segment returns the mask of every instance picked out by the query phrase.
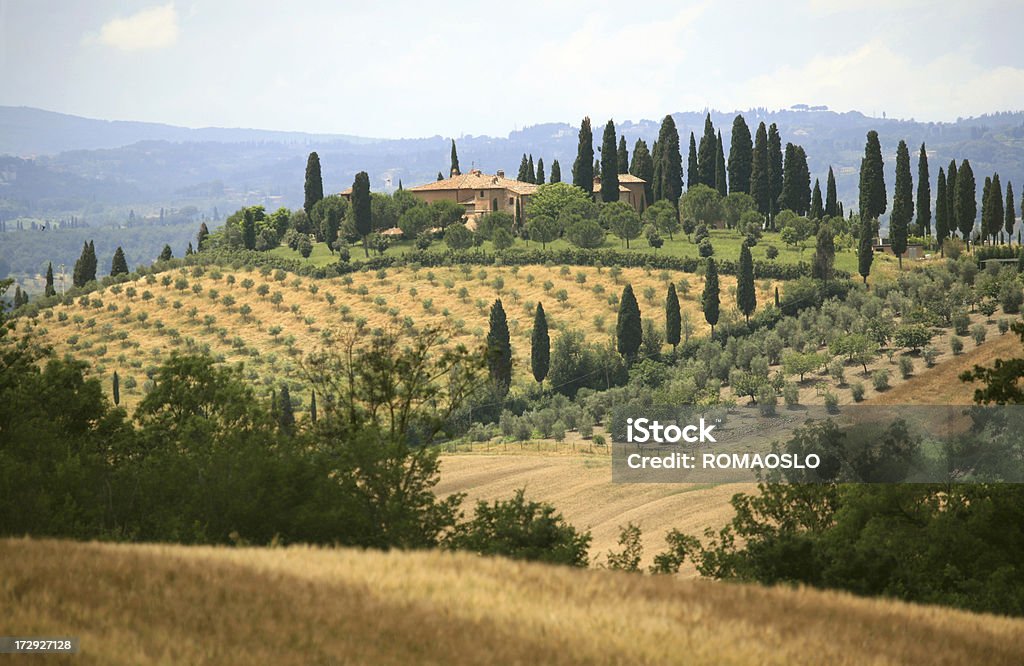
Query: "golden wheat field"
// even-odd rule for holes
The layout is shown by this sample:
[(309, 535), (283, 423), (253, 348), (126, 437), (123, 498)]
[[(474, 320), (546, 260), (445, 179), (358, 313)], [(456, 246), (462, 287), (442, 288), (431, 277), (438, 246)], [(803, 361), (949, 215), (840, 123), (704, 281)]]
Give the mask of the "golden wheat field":
[(441, 552), (379, 552), (301, 547), (271, 549), (128, 545), (9, 539), (0, 541), (0, 622), (9, 635), (71, 635), (81, 639), (80, 655), (39, 658), (40, 663), (153, 665), (157, 664), (825, 664), (967, 664), (1006, 665), (1024, 663), (1024, 621), (807, 589), (773, 588), (550, 566)]
[[(455, 341), (471, 346), (482, 344), (487, 329), (490, 305), (500, 297), (507, 313), (518, 380), (528, 382), (530, 341), (535, 304), (543, 302), (553, 339), (562, 330), (580, 330), (593, 342), (609, 340), (614, 332), (618, 299), (625, 284), (632, 284), (644, 316), (663, 324), (665, 291), (670, 280), (680, 284), (681, 309), (690, 316), (694, 335), (705, 335), (709, 330), (698, 305), (704, 279), (697, 275), (624, 268), (616, 278), (610, 269), (532, 265), (523, 267), (407, 268), (355, 273), (341, 278), (317, 279), (276, 271), (183, 268), (97, 291), (71, 305), (44, 310), (34, 322), (24, 318), (17, 323), (20, 333), (33, 331), (59, 353), (68, 352), (90, 362), (109, 390), (114, 370), (120, 375), (122, 403), (130, 407), (141, 398), (147, 375), (173, 350), (206, 349), (229, 362), (244, 361), (248, 378), (269, 392), (271, 386), (284, 380), (302, 384), (298, 365), (301, 355), (328, 345), (340, 330), (438, 326), (451, 330)], [(724, 276), (721, 280), (723, 311), (735, 308), (735, 278)], [(768, 302), (777, 282), (758, 282), (761, 302)], [(301, 392), (293, 391), (293, 399), (303, 399)]]

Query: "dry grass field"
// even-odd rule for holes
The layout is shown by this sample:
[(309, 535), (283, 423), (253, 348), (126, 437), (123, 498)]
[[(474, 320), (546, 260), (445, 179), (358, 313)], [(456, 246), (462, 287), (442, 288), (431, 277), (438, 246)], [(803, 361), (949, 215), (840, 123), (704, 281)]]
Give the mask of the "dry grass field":
[(69, 635), (81, 638), (81, 654), (21, 660), (26, 663), (107, 664), (375, 664), (857, 664), (1008, 665), (1024, 663), (1024, 621), (807, 589), (771, 588), (557, 567), (439, 552), (390, 553), (306, 548), (252, 549), (0, 540), (0, 626), (10, 635)]

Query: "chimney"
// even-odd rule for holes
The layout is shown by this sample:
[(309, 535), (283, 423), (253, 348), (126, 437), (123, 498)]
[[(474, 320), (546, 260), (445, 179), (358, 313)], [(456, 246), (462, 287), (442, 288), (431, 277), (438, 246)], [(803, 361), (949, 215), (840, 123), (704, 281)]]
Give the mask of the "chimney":
[(497, 170), (496, 175), (499, 178), (504, 178), (505, 176), (504, 170)]

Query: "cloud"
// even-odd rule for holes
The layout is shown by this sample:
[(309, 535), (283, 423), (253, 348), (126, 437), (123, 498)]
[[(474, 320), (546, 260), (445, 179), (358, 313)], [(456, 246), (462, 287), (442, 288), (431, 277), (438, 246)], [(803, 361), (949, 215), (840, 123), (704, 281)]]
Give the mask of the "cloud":
[(178, 37), (178, 15), (173, 3), (143, 10), (131, 16), (112, 19), (101, 27), (98, 42), (123, 51), (133, 51), (165, 48), (174, 44)]

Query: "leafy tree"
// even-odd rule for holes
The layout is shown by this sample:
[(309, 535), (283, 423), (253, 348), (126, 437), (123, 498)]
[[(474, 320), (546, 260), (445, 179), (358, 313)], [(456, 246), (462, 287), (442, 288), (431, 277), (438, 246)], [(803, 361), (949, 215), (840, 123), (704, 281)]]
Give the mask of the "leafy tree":
[(163, 249), (160, 254), (158, 258), (161, 261), (167, 261), (174, 257), (171, 249), (169, 245), (165, 244)]
[(783, 357), (783, 365), (784, 371), (787, 375), (794, 374), (798, 375), (800, 383), (803, 382), (806, 374), (822, 366), (823, 360), (821, 355), (813, 352), (805, 353), (792, 352)]
[(670, 282), (667, 291), (665, 305), (665, 332), (666, 340), (675, 350), (681, 339), (681, 313), (678, 297), (674, 283)]
[(957, 173), (955, 188), (955, 198), (956, 202), (955, 215), (959, 229), (965, 241), (969, 245), (977, 214), (976, 187), (974, 175), (969, 160), (964, 159)]
[(585, 248), (599, 248), (604, 244), (606, 232), (598, 221), (588, 217), (570, 216), (567, 222), (558, 224), (564, 229), (564, 236), (569, 242), (578, 247)]
[(840, 216), (838, 205), (836, 185), (835, 179), (832, 167), (830, 165), (827, 179), (825, 205), (824, 212), (826, 216), (831, 217)]
[(698, 147), (698, 166), (699, 182), (714, 189), (716, 188), (716, 164), (718, 143), (713, 124), (708, 113), (705, 120), (704, 131)]
[(687, 167), (687, 175), (686, 184), (688, 189), (700, 183), (699, 179), (700, 175), (697, 148), (694, 133), (691, 130), (689, 141)]
[(818, 179), (815, 179), (814, 186), (812, 192), (810, 209), (808, 214), (811, 219), (816, 220), (821, 220), (824, 215), (824, 208), (820, 186)]
[(369, 258), (369, 249), (367, 245), (367, 238), (372, 231), (372, 214), (369, 179), (368, 175), (365, 171), (361, 171), (354, 177), (351, 196), (351, 208), (356, 234), (362, 237), (365, 255)]
[(659, 131), (657, 157), (660, 163), (660, 188), (661, 196), (655, 199), (662, 198), (669, 200), (675, 207), (678, 203), (682, 188), (682, 170), (678, 130), (671, 115), (666, 115), (663, 120)]
[(714, 329), (719, 320), (720, 308), (720, 291), (717, 267), (716, 263), (713, 258), (708, 258), (705, 273), (705, 283), (702, 298), (702, 306), (705, 318), (712, 330), (712, 338), (714, 335)]
[(557, 221), (565, 211), (586, 211), (593, 205), (591, 195), (566, 183), (550, 183), (537, 188), (536, 192), (530, 199), (526, 206), (526, 214), (529, 219), (539, 216), (545, 216)]
[(557, 220), (545, 214), (531, 216), (527, 225), (527, 230), (530, 239), (541, 243), (543, 248), (546, 248), (546, 243), (550, 242), (558, 238), (561, 229)]
[(752, 158), (750, 188), (750, 193), (756, 203), (758, 209), (767, 221), (772, 214), (771, 199), (771, 171), (769, 163), (767, 132), (765, 125), (762, 121), (756, 131)]
[(910, 323), (901, 325), (896, 328), (894, 335), (894, 342), (897, 347), (907, 348), (912, 351), (916, 351), (928, 345), (933, 336), (932, 330), (927, 326), (923, 324)]
[(577, 156), (572, 169), (573, 184), (589, 196), (592, 194), (594, 174), (593, 165), (594, 156), (593, 137), (589, 115), (582, 120), (578, 138)]
[(729, 193), (742, 193), (749, 194), (751, 190), (751, 176), (753, 160), (753, 146), (750, 131), (742, 115), (737, 115), (733, 121), (729, 156), (728, 161), (728, 175)]
[(721, 197), (715, 189), (702, 184), (698, 184), (687, 190), (680, 203), (680, 209), (684, 227), (688, 219), (697, 224), (702, 224), (712, 227), (716, 226), (724, 217)]
[(599, 214), (599, 221), (601, 225), (609, 230), (625, 242), (628, 250), (630, 240), (639, 237), (642, 228), (640, 217), (632, 206), (625, 202), (618, 201), (602, 205)]
[(313, 245), (309, 235), (304, 234), (300, 234), (297, 243), (296, 248), (297, 250), (303, 258), (308, 258), (312, 252), (313, 248)]
[(473, 246), (473, 233), (463, 224), (451, 224), (444, 233), (444, 241), (452, 250), (463, 250)]
[(947, 182), (944, 170), (940, 166), (937, 182), (936, 197), (935, 220), (935, 235), (940, 248), (944, 251), (944, 241), (949, 237), (951, 228), (949, 217), (947, 186)]
[(561, 175), (559, 162), (556, 158), (552, 163), (550, 176), (549, 183), (561, 183)]
[(644, 187), (646, 203), (649, 206), (654, 203), (653, 193), (654, 165), (652, 156), (645, 141), (639, 138), (634, 145), (632, 160), (629, 170), (630, 174), (645, 180)]
[(756, 310), (756, 291), (754, 280), (753, 262), (749, 246), (746, 244), (742, 244), (738, 267), (736, 300), (738, 307), (749, 324), (750, 315)]
[(114, 276), (122, 274), (126, 274), (129, 272), (123, 249), (119, 246), (118, 246), (113, 257), (111, 266), (110, 275)]
[(45, 297), (50, 297), (55, 295), (54, 276), (53, 271), (52, 262), (49, 262), (46, 274), (44, 294)]
[(812, 278), (826, 282), (830, 281), (834, 274), (835, 247), (833, 231), (828, 224), (821, 224), (817, 235), (815, 255), (812, 264)]
[(772, 220), (774, 220), (774, 216), (779, 210), (779, 203), (783, 185), (783, 155), (780, 135), (776, 124), (772, 123), (768, 128), (767, 139), (767, 153), (769, 172), (770, 193), (769, 198)]
[(547, 319), (541, 303), (538, 303), (535, 311), (534, 324), (531, 336), (531, 371), (538, 384), (542, 383), (548, 373), (550, 366), (550, 340)]
[(668, 235), (671, 240), (673, 238), (673, 234), (679, 230), (680, 226), (678, 214), (675, 208), (667, 200), (661, 200), (651, 205), (645, 209), (642, 218), (644, 223), (651, 225), (660, 232)]
[(507, 318), (500, 299), (496, 299), (491, 308), (489, 318), (489, 328), (486, 340), (487, 350), (487, 362), (490, 378), (498, 394), (503, 397), (507, 394), (511, 384), (512, 372), (512, 355)]
[(601, 173), (601, 200), (606, 203), (619, 201), (619, 181), (618, 177), (619, 169), (616, 147), (616, 134), (613, 120), (609, 120), (606, 125), (603, 136), (601, 152), (602, 156)]
[(896, 178), (892, 209), (890, 217), (890, 241), (894, 252), (897, 256), (900, 268), (902, 268), (902, 255), (906, 252), (909, 228), (913, 213), (912, 186), (909, 151), (906, 142), (902, 140), (898, 144), (896, 160)]
[(482, 216), (479, 220), (476, 231), (478, 235), (486, 240), (494, 240), (494, 234), (500, 229), (511, 232), (514, 224), (514, 218), (510, 213), (503, 211), (493, 211)]
[(642, 341), (642, 325), (640, 309), (632, 288), (631, 284), (626, 284), (620, 299), (616, 328), (617, 351), (628, 360), (632, 360), (638, 351)]
[(629, 159), (625, 136), (623, 135), (619, 140), (617, 152), (617, 161), (618, 173), (624, 174), (629, 172)]
[(451, 139), (451, 151), (450, 174), (453, 176), (460, 175), (461, 173), (455, 140)]
[(922, 142), (919, 154), (916, 220), (917, 229), (921, 235), (931, 236), (931, 202), (930, 179), (926, 148)]
[(307, 215), (311, 215), (314, 205), (324, 197), (320, 162), (318, 154), (314, 151), (309, 154), (307, 161), (305, 176), (304, 193), (304, 203), (303, 208)]
[(445, 199), (433, 202), (428, 206), (433, 219), (433, 225), (443, 230), (450, 225), (464, 222), (465, 208), (454, 201)]

